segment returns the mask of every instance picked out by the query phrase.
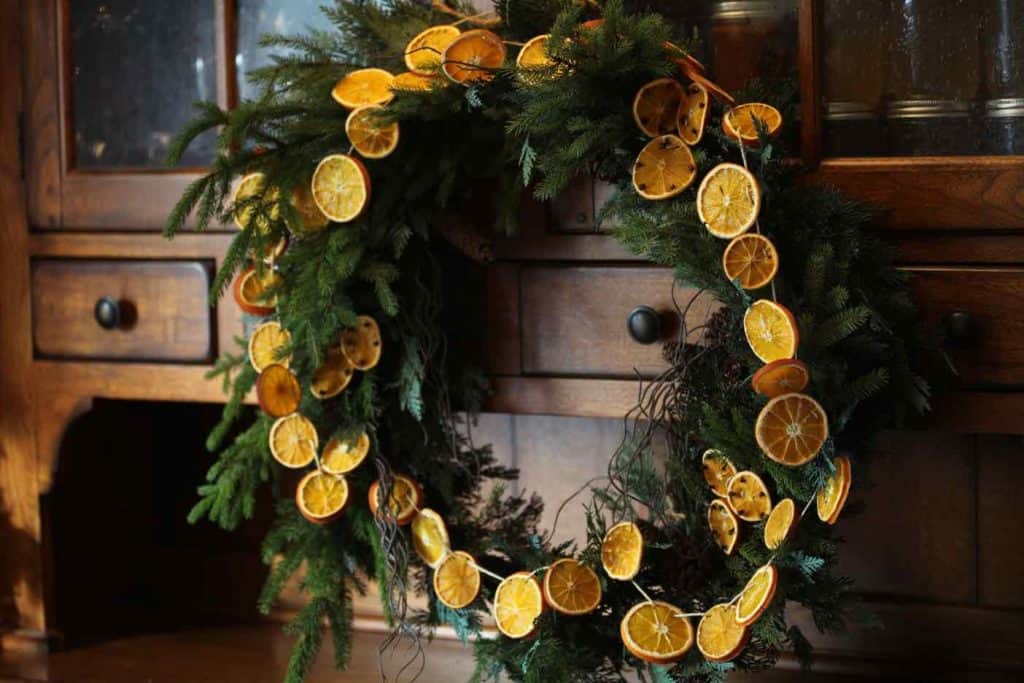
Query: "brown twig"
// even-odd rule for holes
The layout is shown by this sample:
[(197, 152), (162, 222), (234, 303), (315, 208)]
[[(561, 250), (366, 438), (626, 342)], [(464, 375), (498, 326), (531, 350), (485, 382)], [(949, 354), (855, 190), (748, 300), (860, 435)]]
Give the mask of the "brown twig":
[(458, 18), (459, 22), (466, 22), (477, 26), (490, 28), (500, 25), (502, 21), (501, 17), (496, 15), (490, 15), (490, 13), (475, 15), (468, 15), (450, 6), (443, 0), (432, 0), (432, 8), (436, 11)]

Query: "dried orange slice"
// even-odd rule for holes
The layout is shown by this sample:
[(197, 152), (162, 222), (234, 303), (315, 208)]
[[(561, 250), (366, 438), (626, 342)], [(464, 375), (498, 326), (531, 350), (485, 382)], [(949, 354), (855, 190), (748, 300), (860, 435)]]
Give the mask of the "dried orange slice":
[(370, 446), (370, 437), (363, 431), (353, 443), (336, 438), (330, 439), (325, 446), (320, 459), (321, 468), (328, 474), (346, 474), (353, 471), (363, 462), (369, 452)]
[(413, 520), (411, 526), (412, 544), (417, 553), (428, 567), (436, 569), (449, 552), (450, 540), (444, 520), (439, 514), (428, 508), (421, 509)]
[(755, 425), (755, 434), (758, 444), (767, 457), (783, 465), (798, 466), (810, 461), (816, 456), (828, 437), (828, 420), (825, 412), (819, 403), (809, 396), (799, 393), (789, 393), (773, 398), (762, 408)]
[(766, 547), (772, 550), (776, 549), (787, 539), (792, 535), (797, 523), (796, 508), (794, 501), (789, 498), (785, 498), (775, 505), (765, 524), (764, 531), (764, 540)]
[(266, 292), (270, 289), (277, 289), (283, 281), (282, 277), (270, 268), (265, 268), (263, 274), (259, 275), (255, 268), (250, 267), (236, 276), (233, 286), (233, 296), (237, 304), (242, 311), (251, 315), (262, 317), (270, 315), (274, 310), (277, 304), (277, 297)]
[(329, 522), (341, 515), (349, 497), (349, 491), (347, 483), (344, 477), (334, 476), (317, 471), (313, 471), (306, 475), (299, 483), (296, 490), (296, 504), (301, 514), (308, 520), (315, 523), (322, 524)]
[(363, 163), (351, 155), (335, 154), (326, 157), (319, 163), (312, 177), (311, 190), (315, 202), (320, 211), (331, 220), (340, 223), (349, 222), (359, 217), (369, 203), (371, 190), (370, 177)]
[(294, 233), (299, 235), (320, 232), (328, 225), (329, 219), (319, 208), (314, 200), (309, 184), (301, 184), (293, 188), (292, 195), (292, 203), (299, 215), (300, 220), (298, 224), (289, 224), (289, 229)]
[(395, 76), (392, 85), (392, 89), (396, 91), (428, 91), (432, 89), (440, 83), (439, 79), (435, 76), (431, 76), (419, 74), (412, 72), (404, 72)]
[(632, 111), (634, 120), (640, 130), (650, 137), (655, 137), (675, 132), (681, 103), (685, 94), (682, 85), (673, 78), (660, 78), (643, 85), (635, 94)]
[(435, 570), (432, 582), (435, 594), (442, 603), (451, 609), (462, 609), (472, 603), (476, 598), (479, 592), (481, 582), (480, 573), (472, 556), (462, 551), (455, 551), (446, 555)]
[(474, 29), (461, 34), (450, 43), (443, 53), (441, 69), (450, 80), (467, 86), (479, 81), (486, 81), (493, 78), (494, 72), (503, 65), (506, 57), (506, 46), (498, 35), (486, 29)]
[(269, 321), (256, 328), (249, 339), (248, 350), (250, 363), (257, 372), (262, 372), (264, 368), (271, 364), (278, 363), (287, 368), (290, 364), (290, 356), (283, 356), (284, 352), (291, 343), (291, 334), (276, 321)]
[[(403, 525), (409, 524), (415, 516), (423, 501), (423, 493), (420, 485), (407, 476), (396, 473), (393, 477), (393, 483), (388, 505), (398, 524)], [(369, 506), (372, 513), (376, 515), (380, 505), (380, 481), (378, 480), (370, 486), (368, 494)]]
[(751, 349), (758, 358), (767, 364), (777, 360), (793, 358), (798, 348), (799, 336), (796, 320), (792, 313), (785, 307), (770, 300), (762, 299), (754, 302), (745, 312), (743, 323), (746, 339)]
[(353, 109), (363, 106), (375, 104), (379, 105), (389, 103), (394, 96), (391, 87), (394, 76), (386, 70), (375, 68), (365, 68), (352, 71), (337, 82), (331, 93), (334, 100), (342, 106), (348, 109)]
[(457, 550), (444, 556), (434, 571), (434, 592), (440, 601), (453, 609), (462, 609), (474, 600), (480, 591), (480, 570), (476, 568), (476, 562), (471, 554)]
[(758, 289), (770, 283), (778, 271), (779, 257), (774, 245), (770, 240), (759, 234), (748, 233), (734, 238), (725, 249), (722, 259), (723, 270), (730, 281), (737, 280), (742, 288), (749, 290)]
[(702, 456), (702, 469), (705, 480), (716, 496), (725, 497), (727, 493), (727, 483), (736, 473), (736, 469), (732, 462), (719, 451), (715, 449), (707, 449)]
[(773, 398), (785, 393), (801, 392), (806, 388), (809, 382), (809, 370), (804, 363), (796, 359), (789, 359), (783, 358), (764, 365), (752, 376), (752, 386), (755, 391), (769, 398)]
[(327, 350), (326, 357), (322, 365), (315, 370), (311, 378), (310, 391), (316, 398), (323, 400), (336, 396), (344, 390), (352, 380), (354, 371), (350, 363), (338, 345)]
[(640, 571), (643, 553), (643, 537), (636, 523), (625, 521), (612, 526), (606, 533), (603, 539), (601, 549), (601, 559), (604, 570), (610, 578), (620, 580), (632, 580)]
[(568, 615), (582, 615), (594, 611), (601, 602), (602, 592), (599, 578), (592, 569), (572, 558), (562, 558), (552, 563), (545, 573), (542, 587), (545, 601), (556, 611)]
[(761, 197), (759, 187), (753, 175), (743, 167), (732, 163), (722, 163), (710, 170), (700, 184), (697, 195), (697, 207), (699, 217), (711, 234), (722, 239), (731, 239), (745, 233), (756, 221), (760, 208)]
[(382, 345), (380, 329), (376, 321), (370, 316), (362, 315), (357, 317), (356, 325), (345, 330), (342, 335), (342, 351), (353, 367), (359, 370), (366, 371), (376, 367), (380, 360), (382, 353)]
[(736, 621), (742, 626), (748, 626), (759, 618), (770, 604), (775, 594), (778, 581), (778, 572), (774, 565), (768, 564), (758, 569), (751, 577), (742, 591), (736, 604)]
[[(279, 197), (279, 191), (275, 188), (266, 189), (266, 176), (262, 173), (257, 172), (248, 174), (241, 179), (235, 188), (232, 198), (232, 204), (236, 206), (233, 212), (234, 222), (239, 229), (245, 229), (249, 224), (257, 210), (255, 197), (262, 197), (262, 203), (270, 207), (265, 209), (271, 220), (276, 220), (279, 215), (279, 208), (277, 204)], [(262, 232), (267, 232), (269, 225), (266, 215), (259, 215), (256, 221), (256, 227)]]
[(301, 400), (301, 388), (298, 380), (293, 373), (282, 365), (274, 363), (269, 365), (260, 373), (256, 383), (256, 393), (259, 406), (265, 413), (273, 417), (282, 417), (297, 411)]
[(756, 145), (759, 141), (756, 120), (760, 121), (766, 128), (768, 136), (774, 136), (780, 130), (782, 123), (782, 117), (778, 110), (770, 105), (761, 103), (750, 103), (737, 106), (728, 110), (723, 117), (722, 122), (723, 130), (728, 136), (741, 141), (748, 145)]
[(636, 657), (644, 661), (657, 664), (668, 664), (680, 660), (691, 649), (694, 642), (694, 632), (689, 620), (683, 616), (683, 611), (671, 604), (659, 601), (651, 601), (637, 604), (628, 611), (620, 623), (620, 635), (627, 650)]
[(660, 200), (678, 195), (691, 185), (696, 177), (696, 163), (688, 146), (678, 136), (669, 134), (654, 138), (642, 149), (634, 163), (632, 171), (632, 185), (639, 195), (647, 199)]
[(687, 88), (679, 109), (676, 125), (679, 136), (687, 145), (694, 146), (701, 140), (704, 130), (708, 108), (709, 97), (706, 88), (696, 83), (691, 83)]
[(525, 572), (517, 572), (507, 577), (500, 583), (495, 592), (492, 612), (499, 631), (509, 638), (518, 639), (531, 635), (535, 628), (536, 619), (540, 616), (544, 608), (543, 593), (539, 582), (532, 574)]
[(519, 52), (516, 59), (516, 66), (521, 69), (536, 69), (552, 66), (554, 62), (549, 55), (547, 49), (548, 42), (550, 37), (549, 34), (543, 34), (535, 37), (526, 42), (522, 47)]
[(354, 149), (365, 158), (377, 159), (386, 157), (394, 151), (399, 141), (399, 127), (397, 122), (382, 124), (378, 118), (385, 109), (378, 105), (368, 105), (354, 110), (348, 115), (345, 125), (345, 132)]
[(410, 40), (405, 49), (404, 60), (406, 66), (411, 72), (422, 75), (431, 75), (440, 67), (444, 51), (461, 33), (460, 29), (453, 25), (439, 25), (429, 27)]
[(724, 662), (736, 658), (745, 646), (749, 637), (749, 631), (747, 627), (738, 623), (736, 619), (736, 611), (733, 605), (724, 603), (713, 606), (704, 614), (697, 628), (696, 641), (698, 649), (707, 660), (715, 662)]
[(772, 509), (771, 497), (762, 479), (752, 471), (742, 471), (733, 476), (727, 484), (728, 494), (726, 499), (728, 504), (740, 519), (750, 522), (756, 522), (767, 517)]
[(817, 512), (819, 519), (831, 525), (836, 523), (848, 497), (852, 481), (852, 472), (850, 460), (845, 456), (837, 456), (834, 461), (837, 470), (828, 479), (824, 487), (817, 492), (816, 499)]
[(739, 523), (734, 513), (724, 501), (716, 498), (709, 503), (708, 514), (708, 523), (717, 544), (727, 555), (731, 555), (737, 542), (739, 533)]
[(294, 413), (274, 421), (269, 434), (269, 444), (272, 455), (277, 462), (286, 467), (294, 469), (305, 467), (314, 460), (318, 444), (318, 437), (315, 427), (309, 419), (298, 413)]

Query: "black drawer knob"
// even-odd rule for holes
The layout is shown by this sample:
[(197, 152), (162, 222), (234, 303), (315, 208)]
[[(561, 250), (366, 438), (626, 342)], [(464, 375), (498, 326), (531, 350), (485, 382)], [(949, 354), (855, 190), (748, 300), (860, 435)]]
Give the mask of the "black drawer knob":
[(954, 311), (947, 315), (943, 322), (946, 335), (946, 344), (954, 348), (965, 349), (975, 346), (979, 335), (977, 320), (968, 311)]
[(631, 338), (638, 343), (646, 345), (652, 344), (660, 340), (662, 332), (662, 324), (661, 317), (656, 310), (648, 306), (637, 306), (629, 315), (627, 321), (627, 329)]
[(110, 297), (104, 296), (97, 301), (94, 308), (94, 317), (99, 326), (108, 330), (116, 329), (121, 323), (121, 311), (118, 301)]

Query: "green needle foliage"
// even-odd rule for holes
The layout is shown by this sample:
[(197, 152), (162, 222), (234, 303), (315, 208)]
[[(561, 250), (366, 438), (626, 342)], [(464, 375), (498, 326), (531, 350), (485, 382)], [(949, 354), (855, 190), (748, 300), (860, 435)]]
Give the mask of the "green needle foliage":
[[(318, 230), (306, 225), (293, 200), (325, 155), (352, 153), (344, 131), (347, 112), (330, 97), (334, 83), (354, 69), (371, 66), (402, 72), (404, 45), (425, 27), (453, 20), (416, 0), (337, 0), (323, 9), (334, 30), (263, 39), (287, 53), (250, 75), (263, 94), (227, 112), (205, 102), (173, 148), (173, 162), (201, 132), (217, 129), (217, 156), (208, 173), (188, 188), (166, 224), (172, 238), (192, 215), (200, 228), (244, 218), (211, 289), (216, 302), (243, 267), (274, 268), (283, 279), (273, 317), (291, 333), (290, 364), (304, 390), (299, 411), (314, 423), (320, 441), (371, 436), (369, 459), (347, 477), (351, 502), (341, 518), (322, 526), (301, 517), (267, 445), (273, 419), (262, 415), (222, 446), (243, 415), (242, 403), (258, 377), (244, 353), (226, 354), (210, 374), (222, 379), (229, 401), (208, 445), (219, 450), (189, 520), (207, 519), (229, 530), (253, 515), (257, 491), (268, 484), (278, 497), (276, 522), (263, 544), (268, 576), (258, 607), (269, 612), (289, 579), (298, 574), (309, 601), (286, 630), (296, 638), (286, 681), (301, 682), (330, 632), (337, 667), (345, 666), (350, 650), (353, 591), (364, 592), (369, 576), (378, 582), (385, 613), (401, 635), (445, 623), (476, 647), (476, 680), (621, 682), (628, 672), (644, 681), (723, 681), (728, 671), (769, 669), (784, 649), (809, 658), (810, 645), (799, 629), (786, 623), (782, 607), (788, 599), (810, 607), (817, 628), (837, 631), (858, 608), (837, 568), (838, 539), (810, 512), (796, 535), (772, 554), (761, 542), (763, 523), (755, 524), (729, 558), (715, 546), (704, 520), (711, 494), (701, 475), (701, 453), (712, 446), (765, 479), (774, 500), (792, 496), (801, 510), (833, 472), (836, 452), (851, 454), (858, 478), (863, 454), (877, 431), (927, 407), (928, 385), (920, 376), (928, 352), (905, 281), (868, 227), (870, 212), (830, 190), (802, 186), (781, 142), (763, 135), (758, 146), (742, 150), (718, 131), (722, 110), (713, 108), (702, 143), (694, 151), (699, 177), (722, 161), (748, 163), (764, 194), (758, 229), (776, 244), (783, 264), (770, 290), (747, 292), (725, 278), (720, 265), (725, 242), (708, 235), (695, 210), (696, 185), (670, 200), (652, 202), (638, 197), (630, 185), (631, 164), (647, 140), (631, 118), (635, 91), (652, 79), (679, 75), (669, 57), (694, 46), (655, 12), (659, 3), (499, 0), (501, 37), (517, 42), (548, 32), (551, 66), (522, 73), (506, 67), (466, 89), (439, 79), (429, 91), (398, 91), (383, 115), (401, 126), (400, 147), (388, 158), (364, 161), (372, 183), (372, 201), (359, 219)], [(633, 425), (611, 458), (605, 485), (589, 490), (587, 538), (557, 546), (538, 530), (543, 501), (535, 496), (511, 495), (503, 483), (517, 476), (465, 435), (487, 389), (465, 340), (473, 340), (466, 283), (476, 274), (441, 239), (448, 216), (455, 214), (489, 226), (482, 234), (514, 232), (521, 192), (548, 199), (584, 173), (609, 181), (617, 190), (600, 214), (623, 244), (648, 260), (673, 268), (679, 283), (716, 299), (722, 307), (702, 328), (687, 331), (665, 349), (672, 366), (659, 381), (644, 386)], [(469, 551), (481, 566), (500, 574), (543, 568), (559, 556), (574, 555), (602, 575), (603, 602), (591, 616), (541, 615), (533, 639), (477, 639), (494, 584), (485, 579), (480, 598), (464, 610), (449, 610), (433, 594), (430, 571), (409, 550), (405, 533), (387, 513), (376, 519), (363, 502), (373, 481), (404, 473), (423, 485), (426, 504), (446, 519), (452, 548)], [(636, 519), (645, 537), (645, 562), (637, 581), (651, 596), (697, 612), (733, 598), (756, 568), (772, 560), (781, 573), (776, 598), (752, 628), (750, 643), (733, 663), (708, 663), (695, 648), (675, 665), (647, 665), (624, 650), (618, 621), (640, 598), (632, 584), (607, 580), (600, 568), (600, 543), (611, 523)], [(750, 376), (761, 366), (745, 343), (741, 319), (752, 300), (774, 296), (793, 311), (800, 325), (800, 358), (811, 368), (810, 392), (830, 414), (830, 438), (817, 459), (800, 468), (783, 467), (760, 454), (752, 427), (765, 400), (750, 390)], [(308, 392), (313, 374), (359, 315), (372, 315), (382, 328), (383, 356), (379, 366), (357, 376), (337, 398), (320, 401)], [(791, 122), (794, 89), (791, 81), (752, 83), (745, 98), (776, 105)], [(263, 190), (241, 201), (231, 199), (239, 177), (263, 173)], [(403, 605), (409, 588), (427, 593), (428, 609), (409, 613)], [(290, 247), (270, 266), (261, 257), (287, 235)], [(668, 443), (662, 467), (655, 455), (655, 442)]]

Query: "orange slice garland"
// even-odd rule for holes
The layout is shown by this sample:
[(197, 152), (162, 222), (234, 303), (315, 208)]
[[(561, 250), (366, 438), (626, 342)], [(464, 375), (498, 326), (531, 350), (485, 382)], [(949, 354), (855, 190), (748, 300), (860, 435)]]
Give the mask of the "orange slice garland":
[(520, 69), (538, 69), (552, 66), (554, 62), (549, 55), (547, 51), (547, 47), (550, 36), (546, 33), (535, 37), (526, 42), (521, 48), (516, 59), (516, 66)]
[(349, 497), (349, 491), (347, 483), (344, 477), (337, 477), (316, 471), (307, 474), (299, 483), (296, 490), (296, 504), (300, 512), (308, 521), (319, 524), (324, 524), (333, 520), (342, 514)]
[(503, 65), (507, 52), (505, 44), (497, 34), (485, 29), (474, 29), (461, 34), (450, 43), (443, 53), (441, 70), (453, 82), (468, 86), (478, 81), (486, 81), (492, 79), (495, 71)]
[(283, 355), (284, 350), (291, 344), (291, 334), (276, 321), (269, 321), (256, 328), (250, 337), (248, 344), (248, 353), (251, 365), (258, 372), (262, 372), (264, 368), (271, 364), (277, 363), (287, 368), (290, 364), (290, 356)]
[(749, 146), (756, 146), (759, 142), (759, 138), (756, 121), (765, 126), (768, 137), (776, 135), (782, 126), (782, 117), (778, 110), (770, 105), (759, 103), (750, 103), (737, 106), (727, 111), (723, 117), (722, 122), (723, 131), (730, 137), (740, 141)]
[(785, 307), (766, 298), (753, 302), (746, 312), (742, 321), (747, 342), (756, 356), (766, 364), (782, 359), (789, 359), (795, 356), (799, 342), (799, 335), (795, 316)]
[(677, 135), (667, 134), (653, 139), (642, 149), (634, 163), (632, 171), (632, 183), (634, 188), (641, 197), (652, 200), (662, 200), (678, 195), (690, 186), (696, 177), (696, 162), (688, 146)]
[(356, 158), (346, 154), (335, 154), (325, 157), (318, 165), (311, 180), (311, 192), (316, 205), (327, 218), (338, 223), (345, 223), (357, 219), (369, 204), (371, 190), (370, 177), (363, 163)]
[(751, 381), (754, 391), (769, 398), (773, 398), (785, 393), (801, 392), (807, 387), (810, 377), (809, 368), (799, 360), (783, 358), (766, 364), (754, 374)]
[(759, 289), (769, 284), (776, 275), (779, 265), (779, 257), (774, 245), (771, 241), (759, 234), (748, 233), (734, 238), (725, 249), (722, 259), (723, 270), (730, 281), (738, 281), (741, 287), (748, 290)]
[(742, 166), (731, 163), (721, 163), (710, 170), (700, 184), (697, 195), (697, 208), (699, 217), (709, 232), (714, 236), (725, 239), (731, 239), (743, 234), (754, 225), (759, 213), (761, 199), (759, 186), (753, 175)]
[(320, 459), (321, 468), (327, 473), (339, 475), (349, 473), (356, 469), (368, 455), (371, 446), (369, 437), (364, 431), (352, 442), (343, 441), (337, 438), (330, 439), (325, 446)]
[(545, 573), (542, 586), (544, 598), (547, 604), (560, 613), (573, 616), (587, 614), (595, 610), (601, 602), (602, 594), (600, 581), (596, 573), (589, 567), (572, 558), (562, 558), (552, 563)]
[(677, 122), (684, 93), (682, 85), (673, 78), (662, 78), (650, 82), (641, 87), (635, 95), (632, 107), (633, 118), (639, 129), (651, 138), (677, 132)]
[(331, 93), (334, 100), (342, 106), (348, 109), (353, 109), (368, 105), (379, 105), (389, 103), (394, 96), (392, 89), (393, 75), (387, 71), (377, 68), (365, 68), (350, 72), (337, 82)]
[(716, 543), (726, 555), (731, 555), (736, 545), (739, 533), (739, 523), (735, 515), (728, 505), (721, 499), (716, 498), (709, 504), (707, 516), (709, 526)]
[(354, 149), (365, 158), (376, 159), (387, 157), (396, 149), (399, 142), (399, 127), (397, 122), (381, 123), (379, 117), (385, 109), (379, 105), (367, 105), (353, 110), (346, 119), (345, 130), (347, 136)]
[[(398, 525), (403, 526), (410, 523), (414, 518), (423, 501), (423, 495), (422, 488), (413, 479), (401, 474), (394, 474), (392, 489), (388, 501), (388, 506)], [(378, 480), (371, 485), (368, 492), (369, 506), (372, 514), (377, 515), (381, 504), (380, 481)]]
[(237, 304), (242, 311), (251, 315), (262, 317), (272, 314), (277, 304), (277, 297), (268, 293), (268, 290), (278, 289), (283, 281), (282, 277), (270, 268), (265, 268), (262, 275), (258, 274), (255, 268), (251, 267), (238, 274), (235, 279), (232, 290), (233, 296)]
[(492, 613), (499, 631), (508, 638), (519, 639), (530, 635), (535, 631), (536, 620), (544, 610), (544, 602), (542, 589), (538, 581), (532, 574), (525, 572), (517, 572), (503, 579), (495, 591)]
[(272, 417), (282, 417), (297, 411), (301, 400), (301, 388), (298, 380), (292, 372), (282, 365), (274, 363), (269, 365), (259, 374), (256, 384), (257, 400), (261, 410)]
[(705, 480), (716, 496), (723, 497), (728, 496), (727, 483), (736, 473), (736, 469), (732, 462), (716, 449), (709, 449), (702, 455), (702, 469)]
[(302, 468), (314, 461), (318, 442), (318, 437), (315, 427), (309, 419), (298, 413), (294, 413), (274, 421), (269, 434), (269, 444), (271, 453), (275, 460), (285, 467), (292, 469)]
[(441, 515), (428, 508), (424, 508), (418, 512), (411, 524), (411, 532), (412, 544), (417, 553), (427, 566), (433, 569), (437, 568), (449, 552), (450, 541), (446, 526)]
[(798, 393), (789, 393), (773, 398), (762, 408), (755, 425), (755, 436), (759, 446), (766, 456), (778, 463), (789, 466), (800, 466), (815, 458), (828, 437), (828, 420), (825, 412), (819, 403), (809, 396)]
[(460, 29), (453, 25), (439, 25), (429, 27), (410, 40), (405, 49), (404, 59), (406, 67), (410, 72), (421, 75), (431, 75), (441, 66), (442, 56), (447, 48), (461, 33)]
[(479, 593), (481, 582), (480, 573), (472, 556), (462, 551), (453, 551), (443, 558), (434, 573), (432, 584), (436, 595), (443, 604), (452, 609), (461, 609), (466, 607), (474, 601)]
[(789, 498), (785, 498), (775, 505), (765, 524), (764, 531), (764, 541), (767, 548), (775, 550), (786, 540), (792, 536), (798, 520), (794, 501)]
[(680, 105), (677, 121), (677, 131), (680, 138), (690, 146), (698, 144), (702, 138), (705, 126), (709, 100), (707, 90), (701, 84), (691, 83), (686, 89), (685, 95)]
[(429, 91), (443, 82), (436, 76), (418, 74), (410, 71), (401, 73), (395, 76), (392, 82), (392, 90), (397, 91), (415, 92), (420, 91)]
[(767, 517), (772, 509), (771, 497), (762, 479), (752, 471), (742, 471), (733, 476), (729, 481), (727, 486), (728, 492), (726, 499), (727, 504), (740, 519), (750, 522), (756, 522)]
[(852, 472), (850, 460), (845, 456), (837, 456), (834, 461), (836, 471), (830, 476), (825, 485), (816, 495), (816, 503), (818, 518), (830, 525), (834, 525), (838, 520), (840, 514), (847, 500), (852, 482)]
[(373, 317), (362, 315), (357, 317), (355, 326), (347, 329), (342, 333), (342, 352), (355, 369), (365, 371), (372, 369), (379, 363), (382, 353), (382, 343), (380, 329)]
[(696, 642), (699, 650), (707, 660), (715, 662), (725, 662), (733, 659), (741, 653), (749, 638), (749, 629), (736, 621), (736, 610), (732, 604), (718, 604), (709, 609), (702, 618), (697, 629)]
[(633, 606), (623, 618), (620, 625), (620, 635), (627, 650), (636, 657), (644, 661), (657, 664), (670, 664), (683, 658), (692, 647), (694, 642), (694, 632), (689, 620), (683, 616), (683, 611), (671, 604), (659, 601), (646, 601)]
[(310, 388), (312, 395), (321, 400), (329, 399), (341, 393), (350, 383), (354, 374), (354, 370), (351, 364), (345, 356), (340, 346), (334, 346), (327, 349), (325, 361), (314, 372), (311, 379)]
[(758, 619), (768, 607), (774, 597), (778, 581), (778, 573), (776, 567), (770, 563), (758, 569), (750, 578), (741, 593), (735, 607), (737, 623), (743, 626), (748, 626)]
[(612, 526), (606, 533), (602, 542), (601, 551), (601, 557), (603, 569), (610, 578), (618, 580), (632, 580), (640, 571), (643, 553), (643, 537), (636, 523), (625, 521)]

